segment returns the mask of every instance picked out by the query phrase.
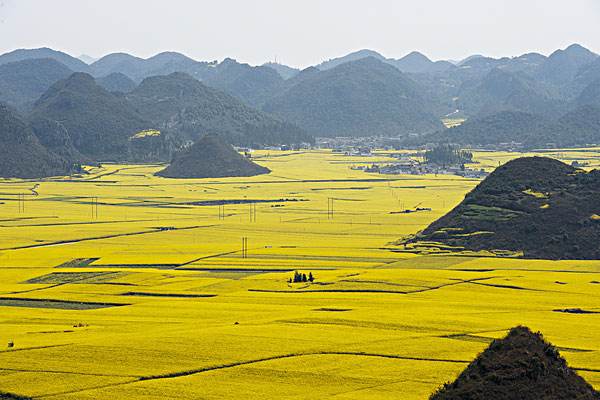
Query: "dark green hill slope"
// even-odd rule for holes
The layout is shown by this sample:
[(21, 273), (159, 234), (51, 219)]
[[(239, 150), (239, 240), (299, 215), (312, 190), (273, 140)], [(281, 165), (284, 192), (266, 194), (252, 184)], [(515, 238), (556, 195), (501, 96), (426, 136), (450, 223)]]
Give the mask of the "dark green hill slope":
[(437, 130), (442, 127), (440, 120), (432, 113), (432, 105), (421, 96), (422, 91), (419, 86), (394, 67), (371, 57), (348, 62), (331, 69), (314, 74), (298, 77), (298, 83), (266, 103), (263, 109), (298, 125), (314, 136), (374, 136), (379, 135), (396, 136), (415, 132), (420, 133)]
[(61, 175), (66, 175), (73, 171), (72, 163), (52, 153), (42, 146), (25, 121), (9, 107), (0, 103), (0, 177), (37, 178)]
[(196, 61), (182, 54), (174, 52), (164, 52), (146, 59), (136, 57), (126, 53), (113, 53), (105, 56), (90, 65), (89, 69), (91, 74), (96, 77), (101, 77), (109, 75), (113, 73), (121, 73), (128, 76), (136, 82), (140, 82), (147, 77), (158, 75), (166, 75), (175, 72), (184, 72), (198, 79), (203, 79), (214, 72), (213, 64), (209, 63)]
[(556, 147), (569, 147), (593, 145), (600, 144), (600, 105), (595, 106), (589, 105), (584, 105), (575, 108), (563, 115), (546, 130), (540, 131), (539, 136), (541, 143), (554, 143)]
[(600, 78), (587, 85), (584, 89), (583, 89), (575, 101), (576, 104), (581, 106), (584, 105), (590, 105), (600, 107)]
[(470, 250), (505, 250), (523, 253), (524, 258), (559, 259), (600, 259), (600, 171), (585, 172), (553, 159), (541, 157), (530, 157), (513, 160), (498, 168), (465, 197), (464, 201), (447, 214), (432, 224), (409, 242), (433, 241)]
[(145, 79), (127, 98), (145, 118), (154, 122), (161, 129), (187, 139), (195, 140), (206, 134), (218, 134), (231, 144), (259, 146), (261, 145), (308, 142), (312, 140), (309, 136), (296, 126), (276, 119), (246, 105), (232, 96), (207, 86), (187, 74), (175, 73), (165, 76), (158, 76)]
[(319, 70), (323, 71), (331, 69), (346, 63), (356, 61), (367, 58), (371, 57), (377, 59), (381, 61), (386, 61), (385, 57), (379, 53), (375, 51), (367, 49), (362, 49), (357, 51), (350, 53), (346, 55), (325, 61), (315, 66)]
[(286, 65), (274, 62), (268, 62), (264, 64), (263, 65), (263, 66), (271, 68), (278, 72), (281, 77), (286, 80), (295, 76), (300, 72), (300, 70), (296, 68), (290, 67)]
[(36, 49), (19, 49), (0, 55), (0, 65), (12, 62), (16, 62), (26, 60), (50, 58), (64, 65), (72, 71), (77, 72), (86, 72), (89, 66), (82, 61), (63, 52), (54, 50), (49, 48), (38, 48)]
[(556, 348), (544, 340), (542, 334), (531, 332), (528, 328), (520, 326), (510, 330), (505, 338), (496, 340), (467, 367), (454, 382), (447, 384), (431, 397), (430, 400), (574, 400), (591, 400), (600, 399), (600, 394), (573, 370), (569, 367)]
[(552, 116), (564, 109), (565, 105), (548, 86), (520, 74), (508, 72), (504, 69), (494, 68), (471, 88), (468, 84), (460, 91), (457, 107), (470, 116), (487, 115), (503, 111), (517, 111)]
[(477, 147), (487, 147), (505, 143), (542, 144), (544, 139), (540, 138), (541, 132), (547, 132), (551, 125), (551, 121), (539, 115), (515, 111), (504, 111), (496, 114), (488, 115), (467, 120), (463, 124), (434, 134), (412, 139), (406, 141), (407, 145), (431, 143), (452, 143)]
[(557, 85), (564, 85), (573, 80), (580, 71), (598, 59), (598, 55), (583, 47), (577, 44), (573, 44), (563, 50), (558, 50), (551, 54), (545, 62), (541, 65), (536, 74), (538, 79)]
[(44, 59), (27, 59), (20, 61), (12, 62), (0, 65), (0, 101), (4, 102), (21, 109), (26, 108), (35, 102), (48, 88), (59, 80), (64, 79), (74, 72), (54, 59), (48, 58)]
[(431, 143), (452, 143), (477, 147), (492, 147), (509, 143), (518, 143), (525, 148), (547, 148), (576, 147), (600, 144), (600, 106), (583, 105), (572, 109), (557, 119), (552, 119), (536, 114), (514, 111), (506, 111), (470, 119), (461, 125), (432, 134), (407, 139), (404, 144), (408, 146), (416, 146)]
[(252, 176), (269, 173), (269, 169), (256, 164), (241, 155), (219, 137), (215, 135), (206, 135), (188, 148), (176, 154), (170, 165), (163, 170), (157, 173), (158, 176), (173, 178), (210, 178), (233, 177), (241, 177)]
[(453, 64), (447, 61), (433, 61), (423, 54), (419, 52), (414, 51), (397, 60), (387, 60), (387, 62), (393, 65), (401, 71), (407, 73), (429, 74), (447, 71), (456, 68)]
[(113, 73), (121, 73), (134, 79), (142, 79), (145, 74), (145, 68), (144, 66), (145, 60), (125, 53), (111, 53), (101, 58), (90, 65), (89, 68), (91, 74), (96, 77), (100, 77), (107, 76)]
[(38, 117), (29, 120), (28, 122), (31, 129), (38, 139), (41, 144), (47, 149), (53, 153), (58, 155), (64, 159), (77, 164), (88, 164), (93, 163), (91, 159), (81, 154), (75, 147), (67, 129), (60, 121)]
[(129, 103), (122, 98), (110, 93), (98, 85), (92, 76), (82, 73), (75, 73), (68, 78), (53, 85), (35, 104), (30, 117), (32, 121), (41, 120), (58, 121), (67, 131), (75, 148), (84, 155), (94, 160), (124, 160), (127, 156), (127, 149), (129, 138), (140, 131), (154, 126), (142, 118)]
[(280, 74), (272, 68), (265, 66), (252, 66), (240, 63), (232, 59), (226, 59), (212, 69), (212, 73), (203, 80), (205, 84), (233, 95), (252, 107), (259, 107), (279, 91), (284, 81)]
[(592, 62), (580, 68), (574, 80), (574, 86), (581, 89), (595, 81), (600, 80), (600, 56)]
[(110, 92), (127, 93), (133, 90), (137, 86), (135, 82), (125, 74), (117, 72), (115, 72), (103, 77), (96, 78), (96, 82), (105, 89)]

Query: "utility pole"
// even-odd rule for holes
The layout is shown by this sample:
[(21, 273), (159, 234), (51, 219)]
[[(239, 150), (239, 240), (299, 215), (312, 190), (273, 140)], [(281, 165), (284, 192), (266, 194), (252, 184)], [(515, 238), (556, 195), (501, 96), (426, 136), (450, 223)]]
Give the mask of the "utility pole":
[(96, 197), (92, 197), (91, 200), (91, 213), (92, 219), (97, 219), (98, 217), (98, 198)]
[(256, 222), (256, 203), (249, 203), (249, 218), (250, 222)]
[(19, 193), (18, 196), (18, 205), (19, 213), (24, 213), (25, 211), (25, 194), (23, 193)]
[(248, 240), (248, 238), (246, 237), (242, 237), (242, 249), (241, 254), (242, 252), (242, 258), (247, 258)]
[(333, 219), (334, 215), (334, 198), (328, 198), (328, 219)]

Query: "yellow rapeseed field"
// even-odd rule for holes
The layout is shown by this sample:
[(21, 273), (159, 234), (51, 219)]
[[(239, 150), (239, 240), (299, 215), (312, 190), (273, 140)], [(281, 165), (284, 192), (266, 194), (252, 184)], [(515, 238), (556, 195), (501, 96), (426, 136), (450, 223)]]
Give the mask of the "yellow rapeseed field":
[[(401, 237), (416, 233), (457, 205), (479, 181), (446, 175), (424, 176), (370, 174), (350, 167), (391, 161), (385, 153), (372, 157), (351, 157), (324, 151), (291, 152), (261, 151), (254, 154), (256, 162), (273, 170), (271, 174), (248, 178), (181, 180), (153, 177), (161, 165), (106, 165), (88, 168), (88, 174), (37, 181), (0, 179), (0, 391), (47, 399), (194, 399), (255, 398), (424, 399), (444, 382), (451, 380), (494, 338), (503, 336), (509, 328), (521, 323), (544, 333), (576, 370), (598, 389), (600, 385), (600, 261), (551, 261), (485, 257), (480, 255), (415, 255), (391, 244)], [(600, 148), (539, 152), (570, 162), (577, 160), (587, 168), (600, 167)], [(478, 167), (489, 170), (523, 154), (503, 152), (474, 152)], [(295, 271), (315, 276), (315, 282), (288, 283)], [(576, 308), (599, 313), (577, 314), (556, 311)], [(431, 210), (400, 214), (418, 207)]]

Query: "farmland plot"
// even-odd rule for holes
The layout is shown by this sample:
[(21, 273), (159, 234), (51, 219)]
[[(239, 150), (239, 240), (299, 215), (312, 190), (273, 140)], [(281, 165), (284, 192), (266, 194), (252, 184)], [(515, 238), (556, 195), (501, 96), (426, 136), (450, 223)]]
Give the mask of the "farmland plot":
[[(0, 180), (0, 391), (48, 399), (159, 398), (314, 398), (373, 399), (384, 398), (423, 399), (445, 382), (451, 380), (493, 339), (504, 335), (509, 328), (522, 323), (542, 332), (592, 385), (600, 389), (600, 262), (527, 260), (485, 257), (480, 254), (449, 255), (445, 254), (416, 255), (392, 243), (420, 230), (458, 204), (479, 181), (450, 176), (370, 175), (349, 166), (392, 161), (383, 154), (373, 157), (349, 157), (324, 151), (296, 152), (257, 152), (256, 162), (273, 170), (272, 174), (248, 178), (176, 180), (152, 176), (162, 165), (106, 165), (89, 169), (89, 173), (76, 178), (53, 178), (40, 181)], [(599, 165), (600, 151), (584, 149), (552, 152), (557, 158), (583, 160), (591, 167)], [(476, 152), (475, 159), (488, 170), (521, 154)], [(314, 276), (314, 282), (289, 282), (295, 271)], [(401, 213), (421, 207), (426, 211)]]

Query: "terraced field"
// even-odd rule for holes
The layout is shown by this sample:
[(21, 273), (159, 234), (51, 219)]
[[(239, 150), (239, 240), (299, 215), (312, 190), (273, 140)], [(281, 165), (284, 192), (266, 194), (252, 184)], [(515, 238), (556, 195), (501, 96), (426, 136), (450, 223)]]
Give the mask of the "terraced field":
[[(38, 181), (0, 180), (0, 391), (47, 399), (269, 398), (424, 399), (440, 385), (454, 378), (493, 338), (503, 336), (509, 328), (522, 323), (542, 332), (589, 382), (600, 389), (600, 261), (556, 262), (485, 257), (481, 255), (417, 255), (391, 244), (399, 238), (417, 232), (457, 204), (479, 181), (450, 176), (393, 176), (366, 174), (349, 166), (391, 161), (384, 155), (366, 158), (348, 157), (327, 152), (272, 152), (259, 152), (255, 161), (273, 170), (272, 174), (250, 178), (177, 180), (154, 177), (161, 165), (107, 165), (90, 169), (86, 176)], [(586, 161), (591, 168), (600, 165), (600, 150), (552, 151), (559, 159)], [(487, 170), (521, 154), (476, 152), (475, 157)], [(315, 275), (315, 282), (288, 283), (295, 270)], [(403, 213), (420, 207), (432, 210)]]

